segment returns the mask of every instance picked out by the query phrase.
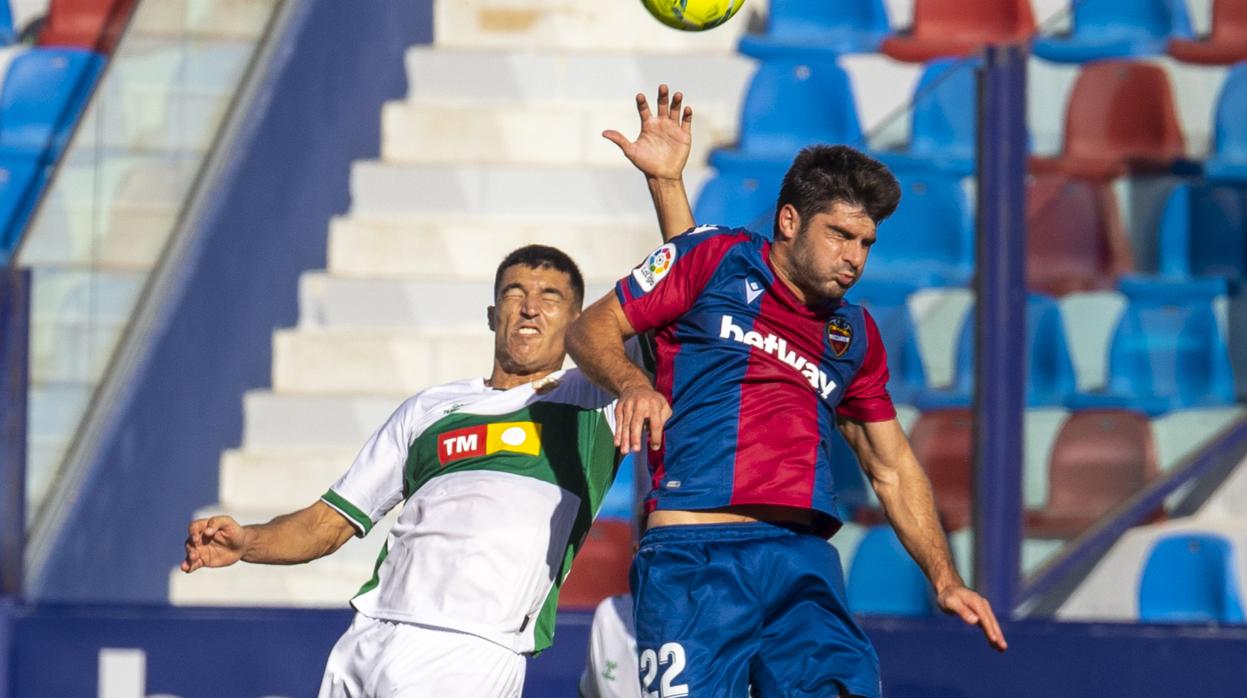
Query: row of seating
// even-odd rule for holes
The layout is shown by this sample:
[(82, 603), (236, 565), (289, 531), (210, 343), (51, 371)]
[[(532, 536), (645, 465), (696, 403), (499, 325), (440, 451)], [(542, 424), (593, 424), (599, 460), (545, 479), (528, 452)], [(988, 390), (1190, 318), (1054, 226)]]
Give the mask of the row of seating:
[(82, 49), (33, 47), (21, 50), (10, 60), (0, 88), (0, 261), (5, 260), (14, 248), (52, 168), (63, 151), (87, 101), (102, 68), (102, 56)]
[[(1127, 304), (1111, 334), (1106, 359), (1105, 388), (1095, 392), (1079, 392), (1061, 306), (1050, 297), (1032, 293), (1027, 300), (1026, 336), (1027, 364), (1027, 403), (1029, 407), (1114, 408), (1133, 409), (1153, 415), (1184, 409), (1228, 406), (1235, 403), (1235, 384), (1228, 346), (1214, 306), (1227, 292), (1225, 281), (1213, 278), (1185, 281), (1128, 276), (1119, 283)], [(847, 298), (870, 309), (889, 352), (890, 391), (896, 401), (926, 409), (969, 406), (973, 395), (975, 314), (973, 308), (964, 316), (957, 334), (952, 385), (942, 390), (931, 390), (919, 349), (916, 325), (907, 300), (916, 287), (897, 282), (883, 283), (867, 280), (850, 291)]]
[(1036, 55), (1057, 62), (1084, 62), (1115, 57), (1141, 57), (1168, 54), (1180, 60), (1200, 64), (1228, 64), (1247, 59), (1247, 0), (1213, 0), (1210, 35), (1196, 39), (1184, 0), (1079, 0), (1071, 3), (1071, 29), (1065, 36), (1038, 36), (1030, 0), (915, 0), (911, 29), (902, 34), (893, 34), (883, 0), (853, 0), (831, 3), (822, 0), (771, 0), (766, 33), (743, 37), (739, 49), (744, 54), (763, 59), (823, 57), (849, 53), (881, 52), (897, 60), (919, 63), (941, 57), (970, 55), (986, 44), (1033, 40), (1032, 49)]
[(110, 54), (120, 37), (137, 0), (50, 0), (47, 14), (37, 38), (38, 45), (48, 47), (74, 47), (103, 54)]

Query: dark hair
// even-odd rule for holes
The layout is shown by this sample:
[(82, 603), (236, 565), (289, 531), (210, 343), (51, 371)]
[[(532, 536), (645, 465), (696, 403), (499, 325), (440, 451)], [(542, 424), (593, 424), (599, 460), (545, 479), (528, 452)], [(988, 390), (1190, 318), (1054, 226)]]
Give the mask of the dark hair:
[(507, 255), (497, 268), (494, 286), (494, 297), (497, 298), (504, 273), (510, 267), (520, 265), (535, 269), (549, 268), (567, 274), (570, 278), (572, 288), (577, 306), (583, 303), (584, 295), (584, 283), (582, 275), (576, 264), (567, 254), (553, 247), (535, 244), (518, 248)]
[(817, 145), (804, 148), (796, 157), (784, 177), (777, 204), (775, 224), (778, 228), (779, 212), (785, 204), (792, 204), (802, 218), (802, 225), (807, 225), (812, 215), (827, 212), (836, 201), (861, 207), (877, 225), (895, 211), (901, 196), (901, 189), (895, 177), (883, 164), (850, 147), (841, 145), (830, 146)]

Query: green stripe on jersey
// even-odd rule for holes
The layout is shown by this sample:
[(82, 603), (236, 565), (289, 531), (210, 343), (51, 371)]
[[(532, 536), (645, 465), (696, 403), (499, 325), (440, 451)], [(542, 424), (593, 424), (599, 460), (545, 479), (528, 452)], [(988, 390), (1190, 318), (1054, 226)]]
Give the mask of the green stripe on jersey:
[(362, 538), (372, 529), (373, 521), (357, 507), (336, 492), (330, 489), (320, 498), (343, 514), (344, 514), (357, 530), (357, 535)]

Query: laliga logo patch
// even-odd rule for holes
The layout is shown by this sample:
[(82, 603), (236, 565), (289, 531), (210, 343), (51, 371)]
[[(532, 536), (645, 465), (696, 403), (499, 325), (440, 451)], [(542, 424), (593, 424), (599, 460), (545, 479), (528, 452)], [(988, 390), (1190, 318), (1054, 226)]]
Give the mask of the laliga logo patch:
[(657, 249), (639, 266), (632, 273), (638, 284), (645, 292), (651, 291), (662, 278), (669, 272), (677, 254), (674, 243), (667, 243)]
[(852, 339), (852, 330), (850, 324), (845, 320), (838, 317), (834, 317), (828, 323), (826, 329), (828, 341), (832, 350), (837, 357), (843, 356), (850, 346)]

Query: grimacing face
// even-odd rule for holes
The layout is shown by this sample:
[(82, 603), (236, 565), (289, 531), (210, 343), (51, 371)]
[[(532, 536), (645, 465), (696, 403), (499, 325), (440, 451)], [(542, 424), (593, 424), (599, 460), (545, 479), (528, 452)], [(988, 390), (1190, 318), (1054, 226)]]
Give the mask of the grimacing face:
[(793, 241), (792, 267), (793, 281), (815, 299), (839, 299), (861, 277), (872, 245), (876, 239), (876, 224), (861, 207), (836, 201), (827, 212), (819, 212), (806, 220), (801, 220)]
[(524, 375), (562, 369), (565, 353), (564, 339), (566, 329), (580, 314), (580, 306), (568, 274), (551, 268), (534, 268), (519, 263), (504, 270), (495, 304), (489, 308), (490, 327), (495, 333), (495, 363), (510, 375)]

